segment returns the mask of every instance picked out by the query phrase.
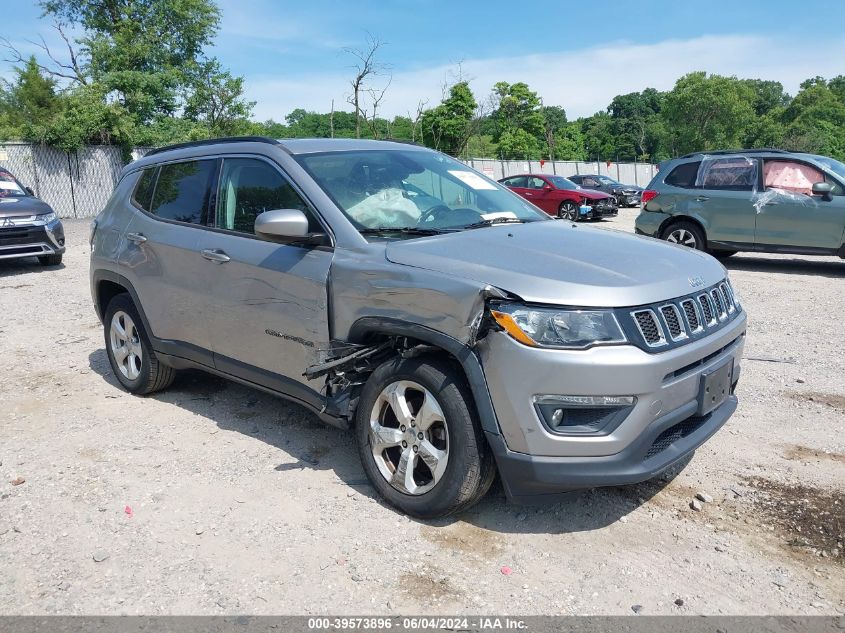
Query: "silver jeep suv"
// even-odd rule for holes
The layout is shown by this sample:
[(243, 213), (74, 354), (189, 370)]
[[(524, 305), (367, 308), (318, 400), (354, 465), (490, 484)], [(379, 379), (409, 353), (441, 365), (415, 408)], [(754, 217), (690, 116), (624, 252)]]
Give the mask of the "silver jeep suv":
[(644, 481), (682, 459), (716, 432), (733, 413), (747, 319), (721, 264), (707, 254), (648, 239), (552, 219), (506, 188), (442, 154), (410, 144), (362, 140), (234, 138), (185, 144), (157, 150), (126, 167), (111, 199), (92, 227), (91, 288), (96, 310), (104, 324), (106, 350), (116, 377), (127, 390), (141, 395), (168, 387), (180, 368), (199, 368), (300, 402), (326, 422), (353, 431), (365, 472), (380, 494), (407, 513), (426, 519), (465, 509), (484, 495), (498, 471), (509, 497), (521, 500), (546, 499), (573, 489)]

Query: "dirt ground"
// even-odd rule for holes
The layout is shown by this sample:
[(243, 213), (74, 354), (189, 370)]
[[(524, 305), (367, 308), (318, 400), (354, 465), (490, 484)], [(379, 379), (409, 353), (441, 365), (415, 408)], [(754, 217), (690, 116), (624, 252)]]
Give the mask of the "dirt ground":
[[(0, 264), (0, 609), (1, 614), (397, 614), (401, 613), (588, 614), (830, 614), (845, 613), (845, 336), (842, 325), (845, 261), (833, 258), (738, 255), (727, 264), (750, 319), (737, 414), (676, 476), (625, 488), (589, 491), (557, 505), (527, 508), (508, 504), (499, 488), (465, 514), (432, 524), (410, 520), (381, 503), (367, 483), (349, 435), (327, 427), (305, 410), (259, 392), (200, 373), (184, 373), (169, 391), (144, 399), (122, 392), (111, 374), (89, 295), (87, 221), (66, 221), (69, 248), (63, 267), (43, 270), (34, 260)], [(600, 226), (632, 231), (634, 208)], [(689, 506), (697, 492), (710, 499), (696, 511)]]

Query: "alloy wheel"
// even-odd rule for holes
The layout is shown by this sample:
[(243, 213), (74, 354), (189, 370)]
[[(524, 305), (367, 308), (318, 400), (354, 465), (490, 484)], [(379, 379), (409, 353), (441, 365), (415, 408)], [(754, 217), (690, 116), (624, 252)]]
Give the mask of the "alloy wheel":
[(670, 242), (684, 245), (691, 248), (697, 248), (696, 236), (691, 232), (683, 228), (677, 228), (670, 232), (666, 239)]
[(433, 489), (441, 479), (447, 466), (449, 454), (449, 432), (443, 411), (433, 394), (420, 384), (409, 380), (391, 382), (382, 390), (372, 408), (369, 421), (369, 442), (376, 465), (380, 473), (390, 485), (401, 492), (412, 495), (421, 495)]
[(141, 371), (143, 354), (139, 333), (132, 318), (125, 311), (116, 311), (113, 316), (110, 325), (109, 338), (112, 355), (121, 373), (129, 380), (136, 380), (139, 376)]

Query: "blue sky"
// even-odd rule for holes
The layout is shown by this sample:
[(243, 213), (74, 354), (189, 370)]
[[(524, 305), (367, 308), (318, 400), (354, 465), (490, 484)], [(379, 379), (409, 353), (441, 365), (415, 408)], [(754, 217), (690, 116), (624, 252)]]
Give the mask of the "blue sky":
[[(573, 119), (605, 108), (614, 95), (650, 87), (668, 90), (682, 73), (697, 70), (781, 80), (792, 93), (807, 76), (845, 74), (845, 33), (837, 23), (836, 2), (782, 0), (632, 1), (519, 3), (490, 0), (483, 2), (423, 0), (332, 2), (323, 1), (219, 0), (223, 18), (213, 53), (235, 73), (245, 76), (248, 96), (256, 101), (255, 118), (280, 120), (296, 106), (328, 112), (333, 98), (337, 109), (349, 109), (345, 102), (352, 60), (342, 48), (363, 46), (368, 31), (384, 42), (380, 59), (390, 66), (391, 83), (381, 108), (384, 115), (407, 114), (423, 99), (433, 106), (440, 100), (443, 82), (456, 76), (459, 67), (479, 98), (487, 95), (495, 81), (526, 81), (550, 105), (562, 105)], [(17, 0), (5, 12), (0, 33), (29, 51), (23, 39), (43, 36), (55, 44), (55, 37), (33, 0)], [(10, 77), (11, 68), (4, 63), (0, 75)], [(387, 76), (375, 85), (385, 85)]]

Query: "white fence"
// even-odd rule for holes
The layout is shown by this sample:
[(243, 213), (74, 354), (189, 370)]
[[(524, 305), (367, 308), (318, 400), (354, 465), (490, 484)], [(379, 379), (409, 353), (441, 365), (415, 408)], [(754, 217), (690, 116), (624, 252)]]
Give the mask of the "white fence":
[(606, 175), (613, 179), (625, 184), (632, 184), (644, 187), (648, 184), (657, 172), (656, 166), (648, 163), (634, 163), (559, 161), (473, 159), (463, 161), (478, 171), (496, 180), (512, 175), (530, 173), (558, 174), (565, 177), (583, 174)]
[[(0, 144), (0, 166), (9, 170), (24, 184), (32, 188), (37, 196), (49, 204), (62, 218), (82, 218), (93, 217), (102, 210), (111, 194), (124, 164), (120, 149), (114, 146), (89, 146), (70, 153), (42, 145), (21, 143)], [(624, 183), (645, 186), (657, 171), (653, 165), (645, 163), (608, 163), (561, 161), (507, 161), (491, 159), (469, 159), (464, 162), (478, 171), (494, 179), (522, 173), (543, 173), (567, 176), (575, 174), (604, 174)], [(150, 148), (139, 148), (132, 153), (137, 157), (144, 155)]]

